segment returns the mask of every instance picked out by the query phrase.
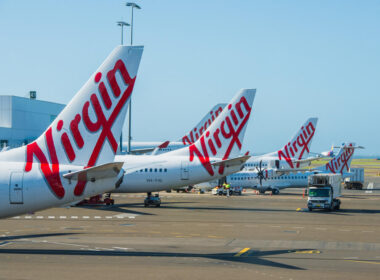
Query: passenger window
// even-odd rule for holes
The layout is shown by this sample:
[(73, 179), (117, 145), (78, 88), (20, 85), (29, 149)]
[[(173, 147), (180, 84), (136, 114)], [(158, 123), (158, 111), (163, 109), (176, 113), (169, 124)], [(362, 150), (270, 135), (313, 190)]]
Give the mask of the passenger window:
[(167, 172), (167, 169), (165, 167), (164, 172)]
[(162, 168), (161, 169), (160, 167), (159, 172), (162, 172)]
[(154, 172), (157, 172), (157, 168), (156, 169), (155, 167)]
[(145, 172), (148, 172), (148, 168), (145, 168)]
[(151, 167), (149, 171), (152, 172), (153, 170)]

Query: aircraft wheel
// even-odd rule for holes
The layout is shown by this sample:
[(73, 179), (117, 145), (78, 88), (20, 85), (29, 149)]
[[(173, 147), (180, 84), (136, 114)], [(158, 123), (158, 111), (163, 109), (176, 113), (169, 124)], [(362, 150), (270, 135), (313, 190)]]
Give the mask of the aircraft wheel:
[(278, 189), (273, 189), (272, 192), (273, 195), (278, 195), (280, 193)]

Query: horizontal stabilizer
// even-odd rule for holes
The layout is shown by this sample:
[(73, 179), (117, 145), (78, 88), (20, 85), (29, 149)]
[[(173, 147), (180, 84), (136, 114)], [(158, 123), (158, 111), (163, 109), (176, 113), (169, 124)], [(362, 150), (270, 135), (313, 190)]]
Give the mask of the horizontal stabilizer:
[(211, 163), (212, 166), (220, 166), (222, 165), (227, 167), (232, 166), (244, 164), (251, 156), (247, 155), (245, 155), (243, 156), (234, 158), (220, 161)]
[(114, 162), (112, 163), (108, 163), (74, 172), (72, 172), (62, 175), (65, 179), (81, 181), (92, 181), (100, 179), (116, 177), (120, 172), (124, 163), (125, 162)]

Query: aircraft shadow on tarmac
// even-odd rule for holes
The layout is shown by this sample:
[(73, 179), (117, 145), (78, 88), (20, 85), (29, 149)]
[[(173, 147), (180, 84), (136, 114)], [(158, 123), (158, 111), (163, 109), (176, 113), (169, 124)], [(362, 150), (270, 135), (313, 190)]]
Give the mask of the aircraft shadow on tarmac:
[(79, 206), (80, 208), (84, 208), (94, 210), (108, 211), (115, 212), (123, 213), (127, 214), (146, 215), (155, 215), (155, 214), (138, 211), (131, 210), (125, 208), (143, 208), (143, 204), (141, 203), (132, 203), (128, 204), (116, 204), (108, 206)]
[(171, 202), (169, 203), (165, 202), (161, 202), (161, 207), (168, 209), (173, 209), (194, 210), (206, 210), (227, 211), (241, 211), (262, 212), (294, 212), (294, 210), (284, 209), (264, 209), (252, 208), (232, 207), (210, 207), (204, 206), (206, 207), (198, 206), (191, 206), (187, 207), (183, 206), (179, 206), (169, 205), (170, 204), (181, 204), (184, 202)]
[(32, 234), (24, 235), (8, 236), (4, 236), (0, 237), (0, 241), (12, 241), (22, 239), (28, 239), (46, 237), (53, 237), (70, 235), (77, 234), (81, 234), (79, 233), (48, 233), (44, 234)]
[[(207, 254), (168, 252), (154, 252), (144, 251), (136, 252), (114, 251), (96, 251), (74, 250), (50, 249), (0, 249), (0, 254), (16, 254), (39, 255), (60, 255), (83, 256), (108, 256), (131, 257), (154, 257), (177, 258), (205, 258), (217, 260), (258, 265), (295, 270), (306, 270), (303, 268), (272, 261), (262, 258), (284, 254), (293, 253), (297, 250), (284, 250), (258, 251), (253, 254), (255, 255), (250, 254), (238, 257), (233, 253)], [(312, 250), (310, 249), (301, 249), (304, 250)]]

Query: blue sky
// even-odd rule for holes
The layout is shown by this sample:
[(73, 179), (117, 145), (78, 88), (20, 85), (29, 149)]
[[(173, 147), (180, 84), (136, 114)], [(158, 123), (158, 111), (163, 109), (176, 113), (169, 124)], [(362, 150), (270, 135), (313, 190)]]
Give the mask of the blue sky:
[[(380, 154), (380, 109), (380, 1), (351, 1), (347, 0), (305, 1), (179, 1), (136, 1), (143, 9), (135, 12), (134, 43), (146, 45), (133, 96), (133, 136), (135, 140), (176, 140), (196, 124), (201, 117), (216, 103), (229, 101), (240, 88), (257, 88), (254, 111), (246, 133), (244, 148), (254, 153), (270, 152), (283, 146), (309, 116), (319, 117), (317, 132), (312, 147), (313, 151), (328, 150), (333, 143), (338, 144), (344, 141), (354, 141), (367, 148), (361, 154)], [(0, 0), (0, 94), (26, 95), (29, 90), (37, 90), (38, 99), (67, 103), (116, 45), (120, 43), (120, 30), (115, 22), (119, 20), (130, 21), (130, 11), (125, 5), (125, 1), (113, 0), (51, 1)]]

